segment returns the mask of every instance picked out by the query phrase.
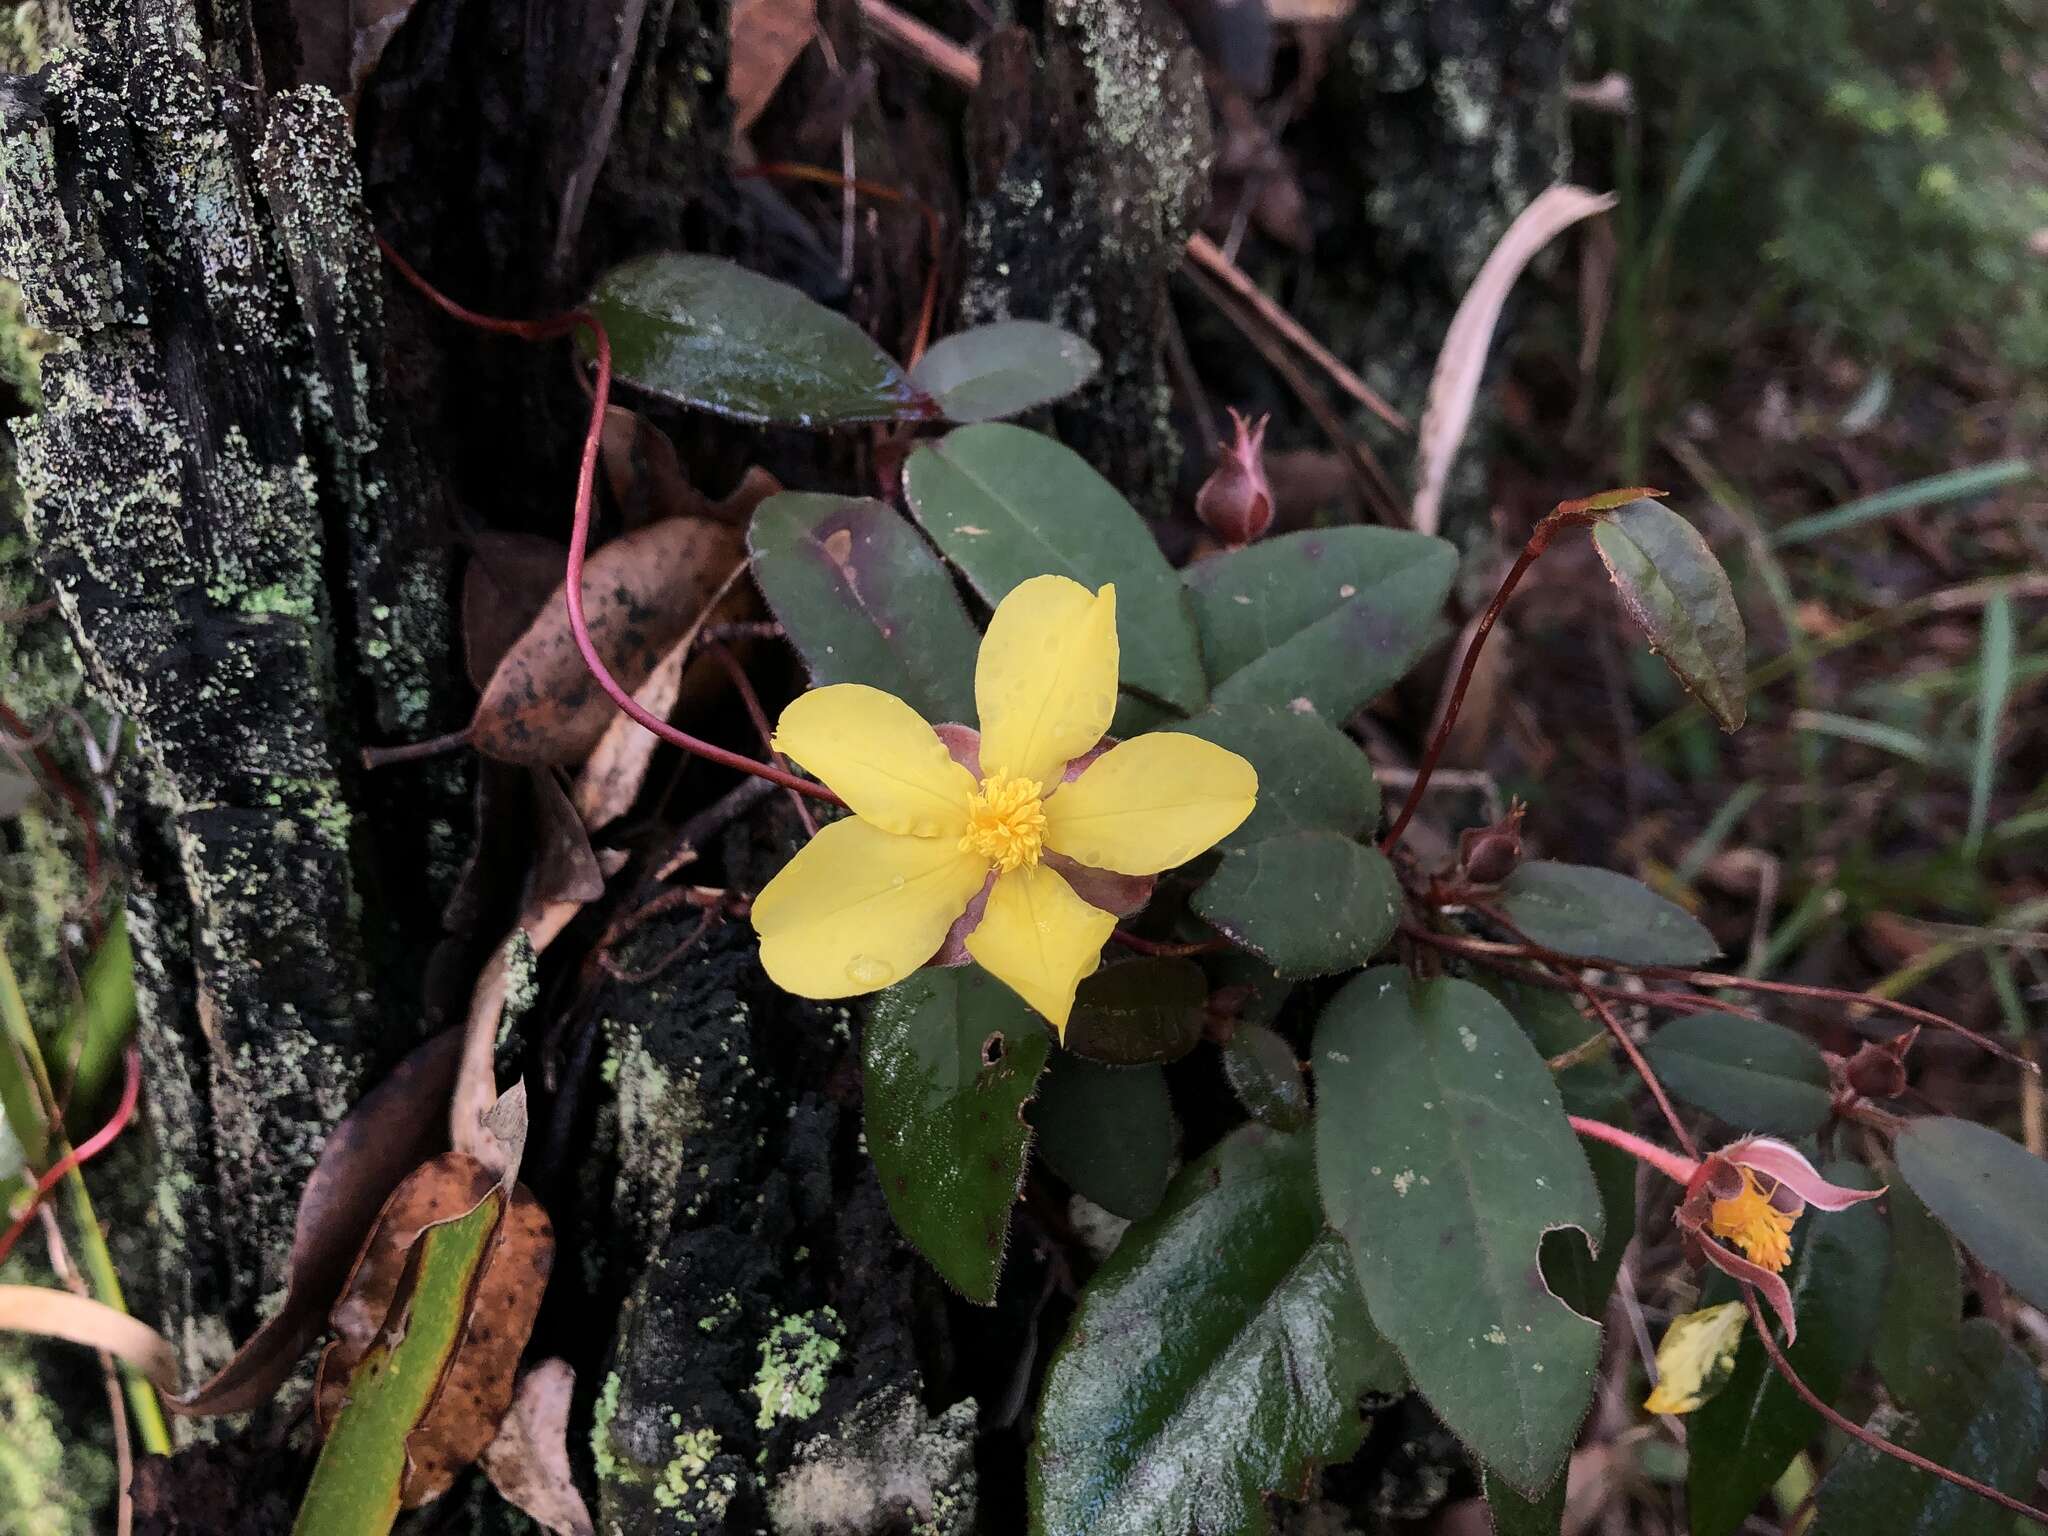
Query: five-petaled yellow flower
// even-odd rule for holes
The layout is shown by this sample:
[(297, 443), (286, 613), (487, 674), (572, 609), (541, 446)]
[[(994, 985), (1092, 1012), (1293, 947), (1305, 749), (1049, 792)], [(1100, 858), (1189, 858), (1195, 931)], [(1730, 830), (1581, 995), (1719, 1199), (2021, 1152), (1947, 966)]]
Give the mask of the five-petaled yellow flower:
[[(1141, 735), (1097, 753), (1115, 711), (1119, 659), (1113, 586), (1094, 593), (1065, 577), (1043, 576), (1022, 583), (997, 605), (980, 649), (975, 680), (980, 740), (953, 748), (905, 702), (876, 688), (850, 684), (821, 687), (794, 700), (780, 718), (773, 745), (844, 798), (853, 815), (825, 827), (761, 892), (751, 911), (767, 973), (784, 990), (818, 999), (848, 996), (884, 988), (934, 958), (959, 920), (986, 899), (979, 923), (965, 937), (965, 951), (1064, 1032), (1078, 983), (1095, 969), (1116, 917), (1083, 899), (1059, 869), (1146, 877), (1188, 861), (1239, 827), (1255, 806), (1257, 773), (1241, 756), (1197, 737), (1168, 731)], [(956, 742), (973, 734), (950, 727)]]

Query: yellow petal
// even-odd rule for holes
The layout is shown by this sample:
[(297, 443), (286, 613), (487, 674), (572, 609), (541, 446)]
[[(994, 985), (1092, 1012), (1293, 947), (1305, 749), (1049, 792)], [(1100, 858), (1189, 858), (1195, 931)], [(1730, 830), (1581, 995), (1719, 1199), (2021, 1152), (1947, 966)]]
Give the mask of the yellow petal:
[(932, 957), (987, 876), (988, 864), (960, 852), (951, 840), (896, 835), (851, 817), (824, 827), (769, 883), (754, 902), (751, 919), (760, 938), (762, 966), (785, 991), (812, 998), (835, 998), (874, 991), (903, 978)]
[(1085, 865), (1129, 875), (1151, 875), (1188, 861), (1232, 832), (1252, 813), (1258, 786), (1256, 769), (1240, 755), (1192, 735), (1159, 731), (1115, 745), (1045, 801), (1045, 845)]
[(1108, 729), (1115, 708), (1119, 658), (1113, 586), (1106, 585), (1096, 594), (1066, 577), (1046, 575), (1023, 582), (997, 605), (980, 649), (976, 677), (976, 699), (981, 731), (981, 773), (1057, 784), (1065, 763), (1094, 747)]
[(1679, 1316), (1668, 1327), (1656, 1353), (1659, 1382), (1643, 1405), (1651, 1413), (1682, 1414), (1695, 1410), (1721, 1390), (1731, 1375), (1747, 1318), (1746, 1306), (1738, 1300)]
[(1044, 864), (1022, 867), (999, 876), (992, 888), (982, 921), (964, 940), (969, 954), (1050, 1021), (1063, 1037), (1078, 983), (1098, 967), (1102, 948), (1115, 926), (1115, 917), (1083, 902), (1062, 877)]
[(842, 797), (857, 816), (888, 832), (957, 841), (965, 827), (968, 802), (976, 787), (972, 776), (952, 758), (932, 728), (907, 704), (887, 692), (863, 685), (845, 684), (817, 688), (799, 697), (783, 711), (772, 743)]

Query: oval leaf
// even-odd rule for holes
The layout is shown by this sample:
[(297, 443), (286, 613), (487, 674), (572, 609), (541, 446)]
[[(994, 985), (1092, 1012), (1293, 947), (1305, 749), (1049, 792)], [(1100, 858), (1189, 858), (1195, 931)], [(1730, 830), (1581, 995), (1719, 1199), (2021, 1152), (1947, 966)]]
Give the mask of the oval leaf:
[(1106, 966), (1080, 984), (1064, 1041), (1067, 1051), (1107, 1064), (1127, 1066), (1175, 1061), (1189, 1053), (1203, 1036), (1209, 982), (1200, 967), (1188, 959), (1144, 957)]
[(934, 399), (943, 415), (956, 422), (977, 423), (1008, 417), (1071, 394), (1092, 379), (1100, 367), (1100, 356), (1087, 341), (1054, 325), (1034, 320), (1012, 320), (976, 327), (935, 342), (910, 371), (910, 382)]
[(1871, 1359), (1894, 1401), (1912, 1410), (1926, 1393), (1936, 1392), (1957, 1344), (1965, 1297), (1962, 1271), (1950, 1236), (1905, 1181), (1893, 1176), (1885, 1202), (1890, 1227), (1893, 1255), (1879, 1327), (1872, 1344)]
[(1285, 709), (1304, 698), (1329, 721), (1342, 721), (1406, 673), (1440, 630), (1443, 605), (1456, 569), (1455, 550), (1442, 540), (1403, 530), (1354, 527), (1293, 533), (1197, 562), (1183, 574), (1218, 702), (1261, 704)]
[[(1820, 1432), (1821, 1419), (1770, 1365), (1758, 1340), (1745, 1332), (1728, 1382), (1689, 1421), (1688, 1503), (1694, 1536), (1726, 1536), (1738, 1530), (1796, 1453)], [(1877, 1325), (1890, 1255), (1885, 1223), (1869, 1202), (1838, 1213), (1809, 1212), (1794, 1233), (1795, 1256), (1786, 1278), (1800, 1326), (1797, 1339), (1785, 1350), (1794, 1370), (1825, 1400), (1832, 1401), (1865, 1355)], [(1828, 1180), (1863, 1190), (1876, 1187), (1877, 1179), (1860, 1164), (1837, 1162), (1825, 1168)], [(1708, 1292), (1715, 1301), (1735, 1295), (1733, 1283), (1717, 1279)]]
[(1132, 1228), (1090, 1283), (1047, 1375), (1027, 1473), (1033, 1536), (1255, 1536), (1270, 1529), (1264, 1494), (1299, 1488), (1312, 1465), (1346, 1459), (1363, 1438), (1357, 1400), (1364, 1391), (1399, 1392), (1400, 1363), (1371, 1326), (1343, 1246), (1320, 1221), (1307, 1140), (1245, 1126), (1182, 1172), (1156, 1214)]
[(1331, 1000), (1318, 1023), (1312, 1060), (1317, 1075), (1316, 1166), (1325, 1212), (1350, 1249), (1373, 1321), (1400, 1352), (1417, 1386), (1451, 1430), (1519, 1492), (1538, 1497), (1564, 1464), (1591, 1396), (1601, 1330), (1553, 1295), (1538, 1263), (1545, 1233), (1575, 1227), (1597, 1245), (1603, 1226), (1598, 1193), (1545, 1065), (1503, 1007), (1483, 990), (1461, 979), (1412, 980), (1402, 968), (1387, 965), (1355, 977)]
[(1039, 1134), (1039, 1154), (1047, 1167), (1087, 1199), (1126, 1219), (1142, 1218), (1156, 1208), (1167, 1185), (1178, 1134), (1163, 1071), (1157, 1066), (1113, 1069), (1061, 1051), (1055, 1058), (1030, 1117)]
[(1398, 922), (1400, 892), (1397, 878), (1384, 856), (1333, 831), (1309, 830), (1277, 836), (1250, 847), (1227, 849), (1217, 871), (1194, 894), (1191, 905), (1198, 916), (1229, 938), (1263, 956), (1283, 977), (1331, 974), (1363, 965), (1389, 940)]
[(1196, 639), (1178, 579), (1141, 518), (1120, 493), (1080, 457), (1043, 434), (1001, 424), (962, 427), (913, 451), (904, 469), (904, 492), (914, 517), (991, 606), (1026, 579), (1048, 573), (1065, 575), (1092, 589), (1115, 583), (1122, 682), (1188, 713), (1207, 701)]
[(1250, 1115), (1276, 1130), (1292, 1132), (1307, 1128), (1310, 1117), (1310, 1100), (1306, 1081), (1293, 1047), (1275, 1031), (1263, 1025), (1239, 1022), (1221, 1054), (1226, 1079)]
[[(1938, 1391), (1924, 1396), (1909, 1421), (1883, 1412), (1869, 1426), (1928, 1458), (2021, 1499), (2033, 1497), (2037, 1465), (2048, 1419), (2042, 1381), (2032, 1365), (1985, 1319), (1964, 1324), (1959, 1348), (1952, 1354)], [(2012, 1515), (1973, 1495), (1864, 1446), (1850, 1445), (1819, 1488), (1812, 1536), (2007, 1536), (2018, 1528)]]
[(2026, 1301), (2048, 1310), (2048, 1227), (2042, 1216), (2048, 1209), (2048, 1164), (1990, 1127), (1950, 1117), (1911, 1120), (1897, 1138), (1895, 1152), (1900, 1172), (1930, 1210), (1981, 1262), (2004, 1278)]
[(1828, 1119), (1832, 1101), (1828, 1068), (1819, 1051), (1801, 1036), (1781, 1026), (1733, 1014), (1710, 1013), (1681, 1017), (1660, 1028), (1644, 1049), (1652, 1065), (1671, 1093), (1738, 1129), (1796, 1138), (1818, 1130)]
[(720, 258), (663, 251), (634, 258), (604, 275), (592, 295), (591, 306), (610, 337), (615, 374), (636, 386), (677, 402), (747, 421), (819, 426), (878, 420), (927, 419), (937, 413), (931, 401), (857, 325), (795, 289)]
[(1707, 930), (1688, 913), (1637, 880), (1603, 868), (1533, 860), (1520, 866), (1503, 886), (1499, 905), (1511, 921), (1535, 943), (1566, 954), (1645, 965), (1694, 965), (1714, 958), (1720, 950)]
[(1224, 842), (1224, 847), (1245, 847), (1284, 832), (1321, 827), (1352, 837), (1364, 833), (1378, 823), (1381, 794), (1367, 758), (1355, 742), (1314, 712), (1247, 703), (1219, 704), (1174, 728), (1234, 750), (1253, 764), (1259, 775), (1259, 798), (1251, 816)]
[(1678, 678), (1728, 732), (1738, 729), (1746, 717), (1746, 636), (1728, 577), (1702, 536), (1689, 522), (1658, 502), (1644, 498), (1606, 514), (1594, 528), (1594, 541), (1627, 611)]
[(910, 703), (929, 723), (974, 721), (973, 665), (980, 641), (947, 570), (901, 515), (875, 499), (784, 492), (761, 502), (748, 526), (747, 542), (756, 582), (818, 686), (853, 682), (883, 689)]
[(1022, 1181), (1031, 1132), (1021, 1113), (1040, 1077), (1051, 1043), (1043, 1025), (1020, 999), (977, 967), (926, 968), (878, 995), (870, 1006), (862, 1041), (866, 1139), (892, 1215), (900, 1229), (948, 1282), (971, 1300), (987, 1305), (995, 1298), (1012, 1206)]

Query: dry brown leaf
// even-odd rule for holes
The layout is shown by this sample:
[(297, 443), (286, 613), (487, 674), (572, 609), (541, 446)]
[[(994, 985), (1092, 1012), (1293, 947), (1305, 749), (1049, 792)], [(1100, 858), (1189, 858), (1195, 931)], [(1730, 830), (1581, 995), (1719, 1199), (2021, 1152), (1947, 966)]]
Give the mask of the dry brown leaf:
[(572, 1476), (565, 1445), (568, 1418), (575, 1382), (573, 1369), (562, 1359), (547, 1358), (521, 1374), (512, 1406), (479, 1461), (498, 1493), (555, 1536), (594, 1536), (594, 1524)]
[(55, 1286), (0, 1285), (0, 1329), (68, 1341), (107, 1353), (137, 1369), (168, 1395), (176, 1395), (180, 1386), (176, 1352), (156, 1329), (114, 1308)]
[(465, 665), (473, 687), (484, 689), (503, 658), (548, 600), (562, 588), (567, 555), (566, 545), (535, 535), (487, 530), (474, 539), (472, 556), (465, 570), (461, 603)]
[[(582, 816), (551, 768), (532, 772), (537, 837), (529, 900), (541, 903), (563, 902), (588, 903), (602, 894), (605, 883)], [(612, 724), (633, 722), (621, 714)], [(652, 734), (635, 725), (642, 735)]]
[[(593, 645), (610, 672), (625, 688), (637, 687), (743, 553), (742, 535), (724, 524), (695, 519), (670, 519), (616, 538), (590, 558), (583, 573), (584, 610)], [(617, 710), (589, 674), (569, 627), (566, 603), (558, 589), (503, 658), (484, 691), (469, 736), (477, 750), (500, 760), (537, 767), (574, 764), (588, 756)]]
[(711, 517), (713, 504), (691, 484), (681, 467), (679, 457), (669, 437), (640, 413), (618, 406), (609, 406), (601, 438), (602, 458), (608, 485), (626, 527), (635, 528), (676, 516)]
[(1543, 191), (1518, 216), (1489, 255), (1456, 312), (1440, 348), (1417, 441), (1416, 489), (1411, 520), (1416, 531), (1434, 534), (1439, 526), (1442, 499), (1450, 468), (1465, 435), (1500, 312), (1517, 278), (1532, 258), (1569, 225), (1615, 206), (1615, 197), (1559, 183)]
[(730, 55), (727, 74), (728, 91), (734, 106), (734, 134), (744, 135), (760, 115), (792, 65), (817, 34), (815, 0), (736, 0), (730, 14)]
[(170, 1407), (185, 1415), (215, 1415), (247, 1411), (270, 1398), (319, 1330), (323, 1318), (343, 1288), (351, 1266), (384, 1205), (408, 1174), (446, 1143), (442, 1110), (454, 1081), (462, 1036), (448, 1029), (414, 1050), (331, 1131), (300, 1200), (288, 1268), (288, 1289), (284, 1302), (213, 1379)]

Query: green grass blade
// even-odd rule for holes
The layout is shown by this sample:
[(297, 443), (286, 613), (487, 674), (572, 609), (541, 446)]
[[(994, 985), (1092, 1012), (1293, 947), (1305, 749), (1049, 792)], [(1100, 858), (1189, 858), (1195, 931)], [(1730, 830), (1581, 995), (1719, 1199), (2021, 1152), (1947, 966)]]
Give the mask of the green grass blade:
[(1932, 506), (1985, 493), (2031, 477), (2034, 472), (2027, 460), (2012, 458), (1936, 475), (1850, 502), (1833, 510), (1795, 520), (1774, 532), (1770, 543), (1781, 548), (1816, 540), (1830, 534), (1903, 511)]
[(2013, 608), (2009, 597), (2002, 594), (1986, 605), (1983, 615), (1981, 661), (1978, 694), (1978, 728), (1972, 762), (1969, 811), (1964, 854), (1972, 860), (1981, 855), (1988, 823), (1990, 799), (1994, 784), (2000, 728), (2013, 685), (2015, 637)]

